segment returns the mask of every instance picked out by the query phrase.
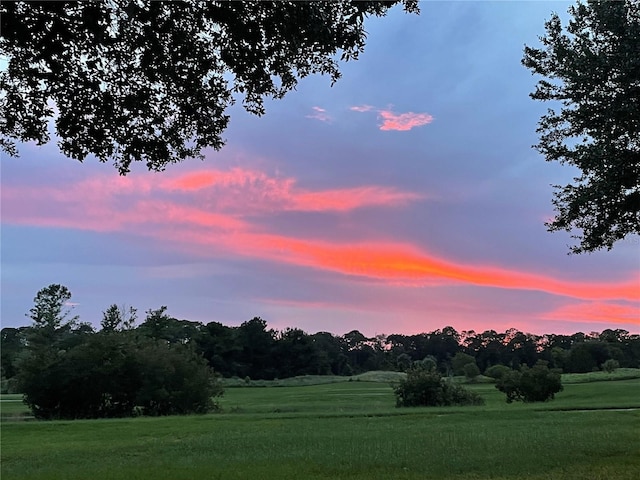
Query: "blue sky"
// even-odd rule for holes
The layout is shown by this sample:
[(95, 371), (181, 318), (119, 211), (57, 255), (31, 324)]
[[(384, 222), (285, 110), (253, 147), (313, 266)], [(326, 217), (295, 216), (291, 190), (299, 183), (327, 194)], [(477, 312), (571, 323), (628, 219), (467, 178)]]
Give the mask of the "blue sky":
[(112, 303), (136, 306), (140, 313), (164, 304), (175, 318), (235, 325), (259, 315), (275, 329), (294, 325), (310, 332), (417, 333), (451, 325), (460, 331), (515, 328), (534, 333), (569, 333), (617, 328), (640, 331), (640, 242), (636, 236), (617, 243), (613, 250), (578, 256), (566, 254), (573, 240), (565, 233), (548, 234), (543, 222), (553, 216), (551, 184), (567, 184), (576, 173), (572, 168), (546, 162), (534, 149), (537, 120), (547, 107), (528, 98), (537, 80), (520, 63), (524, 44), (535, 46), (552, 11), (566, 18), (567, 2), (476, 2), (421, 2), (421, 15), (408, 15), (396, 6), (386, 18), (367, 20), (368, 42), (359, 60), (341, 65), (343, 76), (333, 87), (327, 77), (308, 77), (282, 100), (267, 102), (267, 114), (259, 119), (233, 106), (225, 146), (220, 152), (206, 151), (206, 161), (191, 160), (154, 174), (137, 167), (125, 179), (110, 165), (87, 159), (83, 164), (60, 155), (55, 146), (20, 145), (20, 158), (2, 157), (2, 326), (28, 325), (27, 313), (37, 290), (53, 282), (69, 286), (81, 320), (99, 324), (101, 313)]

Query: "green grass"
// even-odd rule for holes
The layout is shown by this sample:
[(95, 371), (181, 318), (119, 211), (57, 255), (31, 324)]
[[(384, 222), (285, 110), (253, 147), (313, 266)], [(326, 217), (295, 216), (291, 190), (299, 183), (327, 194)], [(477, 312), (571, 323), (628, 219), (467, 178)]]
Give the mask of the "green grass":
[(0, 418), (5, 419), (19, 419), (30, 416), (32, 415), (24, 403), (23, 403), (21, 394), (2, 394), (0, 397)]
[(57, 479), (96, 479), (289, 478), (403, 478), (407, 479), (450, 478), (632, 478), (633, 468), (640, 467), (637, 430), (640, 420), (636, 412), (524, 412), (515, 410), (506, 412), (455, 411), (448, 414), (421, 412), (400, 416), (302, 417), (298, 418), (229, 416), (215, 416), (83, 422), (16, 423), (3, 431), (2, 478)]
[(640, 468), (640, 410), (611, 410), (640, 407), (640, 379), (567, 385), (553, 402), (541, 404), (505, 404), (503, 395), (490, 384), (470, 385), (486, 399), (486, 406), (474, 407), (396, 409), (389, 384), (358, 381), (280, 388), (228, 388), (222, 401), (223, 413), (215, 415), (86, 421), (26, 422), (2, 422), (1, 479), (22, 479), (207, 479), (402, 479), (508, 480), (613, 479), (635, 479)]
[(636, 379), (640, 378), (640, 369), (630, 368), (617, 368), (614, 372), (608, 373), (603, 371), (599, 371), (580, 374), (562, 374), (562, 380), (563, 384), (574, 383), (582, 383), (603, 381), (620, 380)]
[(223, 385), (227, 387), (284, 387), (313, 385), (360, 381), (385, 383), (396, 382), (405, 377), (405, 373), (390, 371), (370, 371), (362, 374), (351, 376), (323, 375), (307, 375), (275, 380), (260, 380), (242, 379), (237, 377), (222, 379)]

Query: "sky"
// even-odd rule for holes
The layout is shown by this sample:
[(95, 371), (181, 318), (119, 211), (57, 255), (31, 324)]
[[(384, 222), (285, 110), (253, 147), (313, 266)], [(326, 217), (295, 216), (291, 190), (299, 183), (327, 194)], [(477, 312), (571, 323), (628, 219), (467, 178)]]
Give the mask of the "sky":
[(28, 312), (39, 289), (56, 282), (71, 289), (74, 314), (97, 326), (109, 304), (135, 306), (140, 313), (166, 305), (171, 317), (236, 326), (259, 315), (273, 328), (298, 327), (310, 333), (325, 330), (339, 335), (357, 329), (366, 335), (428, 332), (451, 325), (459, 331), (515, 328), (532, 334), (588, 332), (619, 328), (640, 334), (640, 238), (630, 237), (616, 244), (613, 250), (570, 256), (568, 246), (575, 243), (568, 233), (548, 233), (543, 223), (553, 217), (551, 185), (569, 183), (578, 171), (546, 160), (530, 146), (537, 143), (536, 123), (549, 106), (528, 98), (538, 79), (520, 64), (524, 45), (535, 46), (552, 11), (566, 18), (567, 2), (475, 2), (421, 2), (421, 15), (406, 14), (397, 6), (384, 18), (368, 19), (366, 50), (357, 61), (342, 64), (342, 78), (332, 87), (329, 77), (307, 77), (282, 100), (268, 101), (266, 116), (255, 117), (234, 105), (222, 151), (206, 150), (204, 161), (192, 159), (153, 174), (138, 166), (122, 178), (114, 167), (89, 158), (83, 163), (64, 157), (54, 145), (21, 144), (19, 158), (1, 157), (1, 326), (29, 326)]

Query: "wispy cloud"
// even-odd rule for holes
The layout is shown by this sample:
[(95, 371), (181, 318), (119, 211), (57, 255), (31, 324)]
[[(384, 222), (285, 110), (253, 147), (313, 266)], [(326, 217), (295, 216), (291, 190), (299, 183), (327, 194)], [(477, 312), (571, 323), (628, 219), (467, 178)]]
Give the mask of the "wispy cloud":
[(299, 187), (295, 178), (268, 175), (258, 170), (236, 168), (228, 170), (200, 170), (169, 180), (153, 182), (158, 178), (148, 174), (132, 177), (91, 177), (72, 184), (45, 187), (5, 186), (1, 192), (3, 207), (2, 223), (88, 230), (102, 232), (128, 230), (135, 232), (135, 226), (150, 225), (179, 225), (233, 232), (250, 229), (246, 218), (267, 219), (272, 215), (285, 212), (313, 212), (342, 213), (364, 208), (396, 208), (425, 198), (425, 195), (377, 185), (325, 190), (320, 189), (312, 190)]
[(312, 107), (312, 108), (314, 112), (312, 114), (306, 115), (306, 118), (309, 118), (318, 120), (324, 122), (331, 122), (332, 118), (327, 112), (325, 109), (317, 106)]
[(354, 106), (350, 107), (350, 110), (358, 112), (367, 112), (375, 109), (375, 107), (368, 105), (365, 104), (365, 105)]
[[(169, 244), (204, 258), (238, 256), (289, 264), (390, 285), (422, 286), (426, 285), (443, 286), (470, 285), (508, 290), (537, 291), (556, 296), (596, 302), (603, 318), (619, 318), (634, 312), (611, 301), (639, 302), (638, 277), (615, 282), (579, 282), (555, 278), (537, 273), (504, 268), (499, 266), (461, 263), (434, 255), (417, 245), (372, 239), (368, 242), (353, 242), (343, 238), (329, 241), (305, 237), (304, 231), (284, 233), (271, 223), (272, 214), (286, 212), (343, 212), (365, 207), (397, 207), (424, 197), (388, 187), (366, 186), (334, 190), (308, 190), (297, 186), (296, 179), (272, 177), (256, 170), (233, 169), (228, 171), (206, 170), (191, 173), (169, 181), (153, 183), (150, 176), (130, 177), (125, 181), (109, 178), (90, 178), (80, 182), (41, 189), (7, 185), (2, 191), (3, 223), (99, 231), (118, 231), (152, 239), (156, 242)], [(554, 318), (588, 315), (588, 307), (568, 307), (549, 316)]]
[(295, 178), (290, 177), (270, 176), (260, 171), (236, 168), (227, 171), (205, 170), (190, 173), (164, 183), (161, 187), (169, 191), (197, 192), (201, 199), (208, 198), (208, 203), (219, 209), (236, 212), (281, 211), (345, 212), (365, 207), (396, 207), (425, 198), (425, 195), (412, 192), (402, 191), (392, 187), (374, 186), (364, 186), (340, 189), (320, 190), (311, 190), (299, 187)]
[(364, 207), (391, 207), (404, 205), (411, 202), (425, 198), (422, 194), (401, 191), (391, 188), (372, 186), (343, 189), (329, 190), (317, 192), (302, 192), (292, 195), (287, 209), (302, 211), (350, 211)]
[(359, 105), (350, 107), (350, 111), (363, 112), (376, 111), (382, 122), (378, 128), (383, 131), (407, 131), (417, 127), (432, 123), (434, 119), (433, 116), (427, 113), (417, 113), (411, 112), (397, 113), (389, 109), (382, 109), (374, 107), (370, 105)]
[(564, 305), (554, 310), (543, 315), (543, 319), (576, 322), (611, 323), (609, 322), (623, 323), (640, 326), (640, 304), (631, 305), (629, 304), (615, 304), (603, 302), (587, 302), (583, 303)]

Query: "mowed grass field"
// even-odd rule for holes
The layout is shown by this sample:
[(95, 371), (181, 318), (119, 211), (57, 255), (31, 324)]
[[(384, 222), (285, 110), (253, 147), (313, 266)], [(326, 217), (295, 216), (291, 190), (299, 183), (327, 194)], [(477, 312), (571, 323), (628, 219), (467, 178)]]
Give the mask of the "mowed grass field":
[[(482, 407), (396, 409), (391, 388), (385, 383), (358, 381), (316, 385), (244, 388), (228, 388), (222, 401), (223, 413), (199, 416), (83, 421), (2, 421), (1, 479), (368, 479), (620, 479), (637, 480), (640, 470), (640, 409), (640, 379), (567, 384), (554, 401), (541, 404), (505, 404), (503, 395), (490, 384), (472, 385), (487, 401)], [(2, 402), (3, 411), (14, 402)]]

